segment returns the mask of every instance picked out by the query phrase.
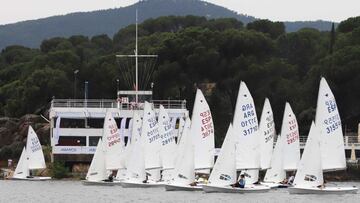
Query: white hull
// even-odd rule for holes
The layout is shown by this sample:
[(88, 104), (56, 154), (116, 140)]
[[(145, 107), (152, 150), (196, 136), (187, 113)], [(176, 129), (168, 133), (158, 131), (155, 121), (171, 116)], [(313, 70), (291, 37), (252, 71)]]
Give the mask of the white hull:
[(203, 186), (198, 186), (182, 185), (166, 184), (165, 187), (166, 191), (202, 191)]
[(18, 178), (14, 177), (10, 179), (14, 180), (18, 180), (29, 181), (44, 181), (51, 180), (51, 177), (30, 177), (32, 178), (28, 177), (24, 178)]
[(141, 188), (158, 187), (163, 187), (164, 185), (164, 183), (163, 182), (153, 183), (142, 183), (136, 182), (122, 181), (121, 184), (122, 187), (125, 188)]
[(113, 182), (97, 181), (92, 181), (84, 180), (81, 182), (85, 185), (90, 185), (105, 186), (109, 186), (120, 185), (120, 182), (115, 182), (117, 181)]
[(297, 186), (290, 188), (288, 190), (290, 194), (356, 194), (358, 190), (358, 188), (354, 187), (326, 187), (322, 189), (321, 188), (313, 187), (307, 187), (309, 188), (303, 187), (295, 187)]
[(261, 181), (261, 185), (263, 185), (272, 188), (270, 189), (281, 188), (285, 188), (292, 187), (291, 185), (278, 183), (262, 182)]
[(203, 185), (203, 190), (207, 193), (261, 193), (268, 192), (270, 189), (270, 187), (259, 185), (253, 185), (247, 186), (244, 188), (240, 188), (228, 186), (221, 186), (205, 185), (204, 187)]

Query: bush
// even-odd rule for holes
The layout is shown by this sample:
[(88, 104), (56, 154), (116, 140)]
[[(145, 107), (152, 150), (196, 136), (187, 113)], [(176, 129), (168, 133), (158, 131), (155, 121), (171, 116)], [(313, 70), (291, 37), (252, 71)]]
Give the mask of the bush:
[(65, 167), (65, 163), (61, 161), (54, 161), (56, 162), (52, 163), (51, 170), (51, 176), (56, 179), (60, 179), (65, 178), (69, 176), (69, 168)]

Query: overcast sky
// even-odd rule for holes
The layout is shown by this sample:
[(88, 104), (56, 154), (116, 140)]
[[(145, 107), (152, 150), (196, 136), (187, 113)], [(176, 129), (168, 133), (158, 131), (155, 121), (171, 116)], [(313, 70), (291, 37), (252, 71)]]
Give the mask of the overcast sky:
[[(350, 17), (360, 15), (360, 0), (208, 0), (208, 1), (228, 8), (237, 12), (254, 16), (258, 18), (264, 18), (276, 21), (316, 20), (321, 19), (339, 22)], [(111, 8), (127, 6), (138, 1), (136, 0), (0, 0), (0, 24), (4, 24), (27, 20), (34, 19), (80, 11), (88, 11)]]

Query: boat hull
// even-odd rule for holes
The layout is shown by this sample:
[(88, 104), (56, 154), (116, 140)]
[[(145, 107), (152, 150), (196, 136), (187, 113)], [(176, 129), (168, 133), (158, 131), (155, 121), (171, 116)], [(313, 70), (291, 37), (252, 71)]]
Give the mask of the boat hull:
[(50, 177), (40, 177), (24, 178), (20, 178), (14, 177), (12, 178), (11, 179), (11, 180), (15, 180), (28, 181), (47, 181), (53, 179)]
[(278, 183), (262, 182), (261, 181), (261, 185), (263, 185), (272, 188), (270, 189), (283, 188), (287, 188), (291, 187), (291, 185)]
[(142, 183), (134, 182), (122, 181), (121, 184), (122, 187), (125, 188), (143, 188), (158, 187), (162, 187), (165, 185), (162, 182), (158, 183)]
[(202, 191), (203, 186), (197, 186), (183, 185), (167, 184), (165, 186), (166, 191)]
[(270, 189), (270, 187), (259, 185), (258, 187), (257, 185), (245, 187), (246, 188), (240, 188), (228, 186), (219, 186), (209, 185), (205, 185), (204, 184), (203, 189), (206, 193), (261, 193), (268, 192)]
[(97, 181), (92, 181), (84, 180), (82, 181), (83, 185), (96, 186), (111, 186), (120, 185), (120, 182), (113, 182)]
[(305, 188), (307, 187), (293, 187), (288, 190), (290, 194), (355, 194), (358, 192), (358, 188), (354, 187), (327, 187), (323, 188), (311, 187)]

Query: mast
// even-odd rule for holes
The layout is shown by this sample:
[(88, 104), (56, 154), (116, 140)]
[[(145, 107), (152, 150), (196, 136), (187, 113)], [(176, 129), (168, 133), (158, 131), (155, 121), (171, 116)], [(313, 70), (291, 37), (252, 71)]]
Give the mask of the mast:
[(136, 9), (136, 21), (135, 46), (134, 55), (116, 55), (116, 57), (121, 58), (127, 57), (134, 58), (135, 58), (135, 101), (137, 105), (138, 103), (138, 90), (139, 92), (138, 86), (139, 88), (138, 79), (139, 57), (146, 58), (156, 58), (159, 56), (157, 55), (139, 55), (138, 48), (138, 9)]
[(135, 64), (136, 74), (135, 78), (136, 76), (135, 89), (135, 100), (137, 105), (138, 103), (138, 9), (136, 9), (136, 37), (135, 58)]

